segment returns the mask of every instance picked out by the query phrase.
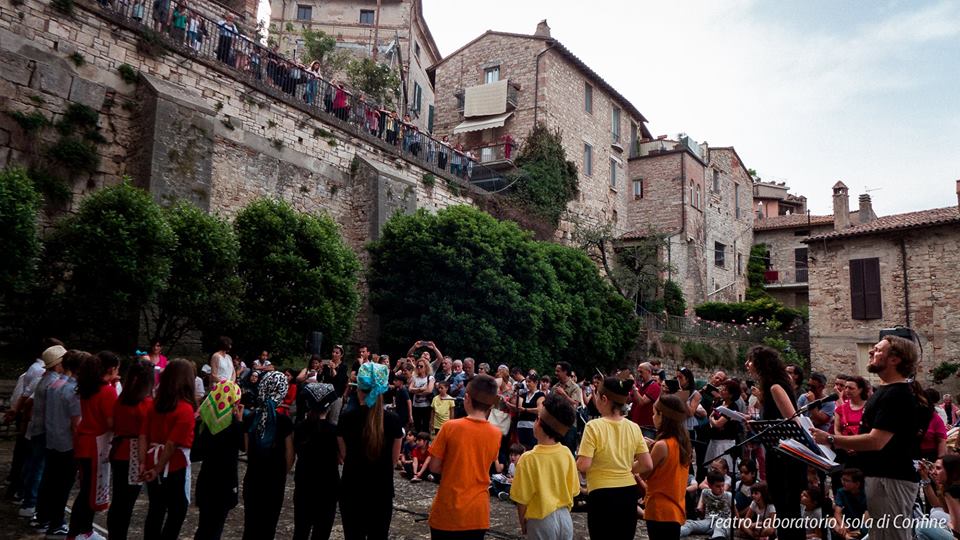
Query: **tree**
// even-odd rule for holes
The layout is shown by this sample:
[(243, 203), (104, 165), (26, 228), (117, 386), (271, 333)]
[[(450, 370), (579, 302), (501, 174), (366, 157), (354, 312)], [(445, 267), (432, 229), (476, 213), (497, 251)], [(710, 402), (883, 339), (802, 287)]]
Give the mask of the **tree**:
[(677, 283), (671, 280), (667, 280), (664, 285), (664, 305), (665, 309), (669, 315), (678, 316), (685, 316), (686, 312), (686, 303), (681, 289)]
[(302, 34), (304, 42), (304, 49), (302, 60), (304, 64), (309, 65), (315, 61), (320, 63), (320, 71), (323, 76), (329, 78), (335, 73), (341, 70), (346, 66), (349, 59), (345, 54), (336, 50), (336, 39), (321, 30), (314, 31), (309, 29), (303, 29)]
[(753, 300), (770, 297), (765, 288), (765, 273), (768, 268), (769, 254), (769, 250), (766, 244), (761, 243), (751, 247), (747, 268), (748, 278), (748, 287), (746, 293), (746, 300)]
[(263, 349), (275, 351), (280, 358), (302, 359), (307, 333), (318, 329), (330, 343), (340, 342), (348, 337), (359, 306), (358, 281), (359, 263), (354, 253), (344, 244), (336, 224), (326, 215), (317, 216), (298, 212), (285, 202), (271, 199), (260, 199), (246, 206), (238, 215), (234, 224), (240, 246), (240, 262), (239, 273), (245, 288), (240, 303), (242, 318), (236, 337), (241, 347), (251, 351)]
[(555, 229), (568, 203), (578, 193), (578, 174), (576, 165), (567, 159), (559, 130), (551, 131), (542, 124), (537, 124), (530, 132), (516, 160), (516, 165), (519, 169), (519, 178), (514, 184), (510, 197), (551, 224)]
[(351, 87), (364, 93), (379, 103), (391, 106), (400, 96), (400, 79), (396, 71), (384, 64), (379, 63), (369, 58), (351, 59), (346, 67), (347, 77)]
[(146, 335), (160, 340), (168, 347), (173, 347), (189, 330), (200, 330), (207, 336), (216, 336), (235, 326), (239, 319), (238, 301), (242, 293), (242, 284), (237, 274), (239, 255), (239, 244), (231, 225), (224, 219), (207, 213), (187, 202), (180, 202), (165, 210), (164, 215), (178, 241), (177, 249), (172, 253), (170, 276), (155, 305), (143, 307)]
[(7, 298), (12, 294), (25, 292), (34, 283), (36, 264), (41, 248), (37, 226), (37, 220), (41, 202), (41, 197), (27, 173), (22, 168), (8, 168), (0, 172), (0, 251), (3, 255), (0, 259), (0, 299)]
[(141, 308), (154, 302), (170, 276), (171, 258), (177, 239), (159, 207), (145, 191), (135, 187), (126, 178), (122, 183), (96, 191), (84, 199), (77, 213), (59, 222), (45, 249), (45, 288), (49, 295), (50, 303), (44, 314), (55, 335), (76, 337), (79, 343), (125, 351), (131, 350), (137, 341)]
[(630, 330), (632, 311), (602, 279), (589, 259), (576, 249), (536, 242), (513, 222), (502, 222), (472, 207), (453, 206), (432, 214), (422, 210), (412, 215), (397, 215), (386, 224), (379, 239), (368, 247), (371, 257), (369, 276), (372, 306), (381, 319), (381, 345), (388, 350), (404, 351), (411, 341), (429, 338), (443, 344), (444, 350), (456, 355), (471, 355), (489, 359), (510, 358), (517, 364), (542, 370), (564, 358), (581, 365), (610, 365), (620, 359), (637, 334)]

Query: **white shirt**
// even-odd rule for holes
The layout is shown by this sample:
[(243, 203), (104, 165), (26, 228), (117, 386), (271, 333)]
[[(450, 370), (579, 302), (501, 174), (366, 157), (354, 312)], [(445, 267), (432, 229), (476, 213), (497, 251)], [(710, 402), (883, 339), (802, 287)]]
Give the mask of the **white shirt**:
[(211, 358), (210, 362), (212, 370), (216, 373), (219, 380), (224, 380), (235, 381), (235, 371), (231, 356), (226, 353), (215, 353)]
[(31, 397), (39, 381), (45, 370), (44, 363), (41, 359), (36, 359), (28, 368), (24, 373), (19, 376), (11, 398), (11, 403), (14, 404), (22, 397)]

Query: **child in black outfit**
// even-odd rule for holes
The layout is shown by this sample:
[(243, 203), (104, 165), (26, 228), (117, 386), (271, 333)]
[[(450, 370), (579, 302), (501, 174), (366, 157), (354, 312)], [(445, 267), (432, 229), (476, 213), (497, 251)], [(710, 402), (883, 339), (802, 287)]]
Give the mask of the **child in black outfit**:
[(216, 382), (198, 409), (201, 425), (191, 456), (192, 460), (203, 462), (197, 481), (196, 502), (199, 509), (199, 521), (194, 540), (217, 540), (221, 538), (225, 522), (229, 513), (239, 503), (238, 482), (238, 456), (244, 440), (244, 431), (242, 422), (243, 406), (239, 403), (242, 394), (239, 386), (229, 381)]
[(328, 409), (338, 397), (333, 386), (325, 383), (309, 383), (303, 387), (304, 403), (308, 412), (305, 420), (294, 429), (294, 444), (298, 460), (295, 473), (294, 510), (294, 540), (316, 540), (329, 538), (335, 518), (339, 489), (338, 448), (335, 426), (326, 421)]

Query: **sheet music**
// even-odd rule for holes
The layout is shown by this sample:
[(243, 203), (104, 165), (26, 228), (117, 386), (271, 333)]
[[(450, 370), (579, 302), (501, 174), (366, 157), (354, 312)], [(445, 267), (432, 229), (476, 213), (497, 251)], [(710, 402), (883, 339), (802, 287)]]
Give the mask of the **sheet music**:
[(807, 439), (808, 445), (812, 445), (811, 448), (815, 447), (819, 448), (821, 455), (831, 462), (834, 462), (836, 458), (835, 452), (827, 446), (817, 444), (813, 438), (809, 430), (814, 427), (809, 417), (801, 416), (798, 419), (800, 424), (804, 429), (804, 433)]
[(741, 413), (728, 408), (724, 406), (718, 406), (713, 409), (726, 417), (741, 423), (745, 423), (747, 418)]

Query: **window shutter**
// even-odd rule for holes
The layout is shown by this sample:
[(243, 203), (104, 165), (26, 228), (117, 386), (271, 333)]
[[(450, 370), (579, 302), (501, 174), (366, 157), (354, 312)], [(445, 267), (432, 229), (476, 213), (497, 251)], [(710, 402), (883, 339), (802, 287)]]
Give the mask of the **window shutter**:
[(865, 318), (863, 263), (862, 259), (849, 260), (850, 276), (851, 304), (851, 318), (861, 320)]
[(864, 285), (864, 318), (869, 319), (878, 319), (882, 318), (882, 307), (880, 277), (879, 262), (879, 258), (863, 259)]

